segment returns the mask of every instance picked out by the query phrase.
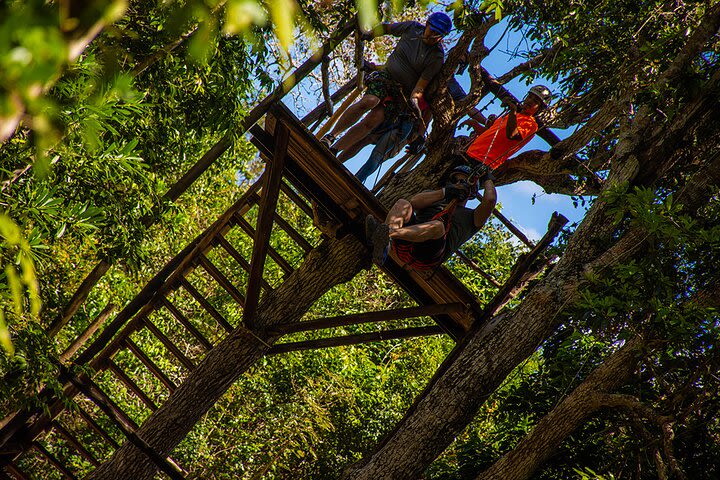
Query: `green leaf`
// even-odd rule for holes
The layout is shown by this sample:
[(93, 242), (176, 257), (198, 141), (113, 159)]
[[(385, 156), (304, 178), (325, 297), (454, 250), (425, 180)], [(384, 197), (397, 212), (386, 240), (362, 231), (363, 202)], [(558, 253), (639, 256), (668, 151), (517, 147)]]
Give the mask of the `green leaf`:
[(14, 356), (15, 350), (12, 342), (10, 333), (7, 327), (2, 309), (0, 309), (0, 344), (5, 351), (8, 357)]

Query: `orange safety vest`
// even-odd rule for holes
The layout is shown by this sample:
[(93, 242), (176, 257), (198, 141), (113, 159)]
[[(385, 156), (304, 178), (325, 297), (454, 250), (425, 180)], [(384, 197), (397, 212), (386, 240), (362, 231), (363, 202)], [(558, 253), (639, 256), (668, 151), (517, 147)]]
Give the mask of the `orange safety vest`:
[(493, 169), (497, 168), (522, 147), (529, 142), (532, 137), (538, 130), (538, 124), (533, 116), (521, 113), (516, 113), (517, 128), (522, 138), (520, 140), (508, 139), (506, 133), (506, 127), (508, 119), (507, 115), (497, 118), (493, 124), (485, 131), (478, 136), (467, 149), (467, 155)]

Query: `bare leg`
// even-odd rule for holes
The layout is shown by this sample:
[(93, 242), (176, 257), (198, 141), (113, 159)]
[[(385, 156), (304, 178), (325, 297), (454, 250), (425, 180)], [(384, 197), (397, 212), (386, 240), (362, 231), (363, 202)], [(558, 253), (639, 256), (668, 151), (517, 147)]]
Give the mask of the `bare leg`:
[(404, 199), (399, 199), (391, 208), (388, 213), (384, 223), (388, 225), (391, 230), (402, 228), (405, 223), (409, 221), (413, 212), (413, 208), (411, 203)]
[(337, 159), (342, 163), (344, 163), (355, 156), (360, 150), (372, 142), (370, 136), (367, 136), (349, 148), (344, 150), (338, 156), (337, 154)]
[(368, 94), (364, 96), (357, 102), (348, 108), (340, 117), (330, 133), (331, 135), (335, 137), (357, 122), (362, 116), (366, 112), (377, 106), (380, 102), (380, 98), (373, 95)]
[(413, 242), (420, 242), (439, 238), (444, 235), (444, 224), (439, 220), (435, 220), (417, 225), (404, 226), (410, 219), (413, 212), (413, 208), (411, 203), (404, 199), (399, 199), (393, 206), (388, 213), (385, 222), (390, 228), (389, 237), (395, 239), (401, 239)]
[(338, 151), (343, 151), (351, 148), (357, 143), (361, 141), (371, 133), (374, 128), (381, 124), (384, 119), (384, 110), (382, 106), (377, 106), (370, 111), (358, 124), (353, 127), (341, 138), (332, 146)]
[(400, 239), (412, 242), (422, 242), (441, 238), (445, 233), (445, 228), (443, 222), (439, 220), (433, 220), (428, 222), (404, 227), (393, 230), (392, 227), (389, 235), (391, 239)]

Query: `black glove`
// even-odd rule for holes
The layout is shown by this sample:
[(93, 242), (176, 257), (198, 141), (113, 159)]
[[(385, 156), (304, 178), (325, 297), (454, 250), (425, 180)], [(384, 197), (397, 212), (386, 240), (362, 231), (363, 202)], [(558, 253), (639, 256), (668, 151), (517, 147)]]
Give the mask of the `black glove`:
[(444, 189), (444, 198), (447, 200), (451, 200), (456, 199), (459, 201), (463, 201), (467, 199), (469, 195), (469, 186), (466, 184), (455, 184), (447, 183)]
[(406, 150), (408, 154), (415, 155), (421, 153), (425, 148), (425, 140), (423, 137), (419, 137), (406, 146)]

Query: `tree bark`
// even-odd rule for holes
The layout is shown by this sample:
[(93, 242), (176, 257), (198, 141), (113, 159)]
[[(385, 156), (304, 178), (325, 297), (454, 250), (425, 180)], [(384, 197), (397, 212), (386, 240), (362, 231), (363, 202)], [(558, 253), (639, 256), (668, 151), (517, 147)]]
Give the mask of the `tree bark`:
[(638, 355), (644, 344), (642, 337), (635, 337), (611, 355), (598, 367), (572, 392), (556, 407), (552, 409), (518, 445), (494, 464), (487, 470), (478, 475), (477, 480), (526, 480), (552, 455), (563, 440), (597, 410), (604, 406), (600, 394), (612, 392), (630, 380), (638, 360)]
[[(366, 263), (366, 248), (354, 237), (349, 235), (341, 240), (328, 240), (309, 253), (305, 262), (279, 287), (264, 298), (260, 305), (256, 319), (258, 330), (252, 332), (243, 327), (238, 328), (206, 355), (202, 362), (187, 378), (162, 407), (146, 420), (136, 434), (163, 456), (169, 455), (173, 448), (181, 442), (199, 420), (218, 400), (239, 376), (265, 354), (277, 337), (266, 333), (273, 326), (298, 321), (315, 300), (333, 286), (351, 279)], [(157, 468), (147, 457), (127, 441), (114, 455), (87, 478), (94, 480), (128, 480), (152, 479)]]

